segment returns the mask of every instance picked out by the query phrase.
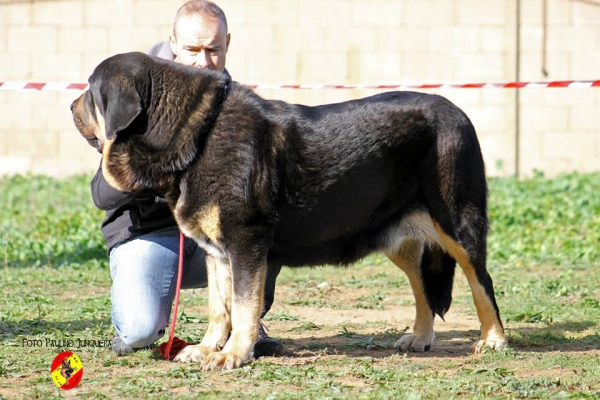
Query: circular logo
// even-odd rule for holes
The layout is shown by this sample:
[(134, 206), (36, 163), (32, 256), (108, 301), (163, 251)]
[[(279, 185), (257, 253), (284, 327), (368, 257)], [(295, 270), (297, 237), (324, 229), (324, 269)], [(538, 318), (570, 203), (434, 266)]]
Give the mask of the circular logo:
[(70, 390), (77, 386), (81, 381), (83, 374), (83, 366), (81, 360), (75, 353), (68, 351), (63, 351), (57, 355), (52, 363), (51, 370), (51, 375), (54, 382), (61, 390)]

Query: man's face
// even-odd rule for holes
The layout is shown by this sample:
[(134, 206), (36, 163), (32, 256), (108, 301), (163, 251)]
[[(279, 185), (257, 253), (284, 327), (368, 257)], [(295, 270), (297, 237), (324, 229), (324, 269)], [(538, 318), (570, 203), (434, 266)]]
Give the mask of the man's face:
[(204, 68), (208, 68), (216, 71), (223, 72), (225, 68), (226, 54), (229, 46), (230, 36), (226, 30), (225, 24), (217, 18), (210, 18), (199, 16), (187, 16), (179, 19), (177, 23), (175, 35), (170, 37), (172, 51), (176, 56), (175, 61), (182, 64)]

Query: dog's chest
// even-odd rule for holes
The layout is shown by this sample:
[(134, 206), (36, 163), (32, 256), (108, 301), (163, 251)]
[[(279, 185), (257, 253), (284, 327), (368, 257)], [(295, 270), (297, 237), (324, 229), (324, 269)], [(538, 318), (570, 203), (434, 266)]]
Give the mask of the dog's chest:
[(173, 213), (181, 231), (188, 237), (193, 239), (208, 253), (220, 259), (226, 258), (225, 254), (222, 252), (220, 244), (222, 240), (221, 227), (221, 219), (219, 207), (212, 203), (203, 205), (194, 209), (194, 211), (190, 211), (189, 207), (184, 207), (179, 201)]

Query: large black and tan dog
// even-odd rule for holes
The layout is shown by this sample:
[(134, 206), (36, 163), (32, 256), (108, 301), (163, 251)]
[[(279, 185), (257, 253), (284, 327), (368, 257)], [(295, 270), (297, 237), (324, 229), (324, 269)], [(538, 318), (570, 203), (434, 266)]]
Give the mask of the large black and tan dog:
[(462, 110), (440, 96), (408, 92), (391, 92), (355, 101), (312, 107), (264, 100), (252, 91), (216, 72), (187, 67), (138, 53), (116, 55), (102, 62), (89, 78), (90, 88), (71, 105), (76, 126), (89, 143), (101, 146), (103, 175), (110, 184), (121, 191), (148, 188), (166, 196), (181, 230), (206, 249), (209, 284), (209, 327), (200, 345), (187, 347), (176, 360), (203, 362), (203, 369), (239, 367), (250, 353), (256, 336), (267, 268), (276, 264), (293, 267), (329, 264), (346, 265), (379, 250), (408, 275), (416, 301), (416, 320), (413, 332), (400, 338), (395, 347), (400, 351), (429, 351), (434, 339), (434, 314), (442, 316), (449, 310), (456, 261), (468, 278), (482, 328), (481, 337), (472, 348), (477, 353), (486, 345), (495, 348), (507, 345), (490, 277), (486, 269), (487, 191), (483, 160), (474, 128)]

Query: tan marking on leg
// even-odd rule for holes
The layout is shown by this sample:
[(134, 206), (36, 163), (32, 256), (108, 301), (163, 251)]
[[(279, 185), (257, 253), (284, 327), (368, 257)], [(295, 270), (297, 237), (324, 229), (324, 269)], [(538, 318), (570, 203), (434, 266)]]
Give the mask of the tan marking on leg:
[(467, 251), (459, 244), (446, 234), (436, 222), (434, 222), (435, 229), (437, 230), (441, 237), (449, 254), (456, 260), (463, 270), (466, 276), (471, 289), (478, 316), (481, 323), (481, 340), (475, 343), (472, 350), (477, 353), (480, 352), (484, 345), (494, 348), (504, 347), (508, 344), (502, 326), (497, 316), (496, 310), (493, 305), (484, 288), (480, 283), (478, 279), (474, 268), (470, 261)]
[(205, 334), (200, 344), (196, 345), (188, 346), (177, 355), (174, 361), (185, 362), (201, 362), (211, 353), (220, 351), (226, 346), (231, 329), (231, 295), (232, 291), (231, 270), (229, 265), (214, 257), (206, 255), (206, 263), (208, 282), (209, 308), (209, 325)]
[(201, 208), (196, 215), (196, 219), (198, 220), (200, 228), (205, 235), (208, 238), (215, 243), (219, 243), (221, 237), (220, 222), (220, 210), (216, 204), (211, 204)]
[(245, 298), (236, 293), (233, 287), (232, 308), (231, 313), (232, 329), (230, 337), (222, 351), (209, 354), (203, 363), (203, 370), (218, 369), (231, 369), (238, 368), (243, 363), (248, 360), (254, 344), (257, 339), (257, 333), (260, 316), (263, 306), (264, 290), (267, 267), (266, 262), (254, 276), (252, 282), (245, 282), (245, 284), (251, 285), (251, 291), (250, 296)]
[(212, 256), (207, 256), (207, 266), (210, 271), (209, 276), (211, 286), (209, 286), (209, 321), (212, 325), (211, 334), (204, 337), (209, 336), (206, 343), (212, 346), (213, 351), (221, 350), (224, 347), (231, 330), (231, 305), (232, 285), (231, 266)]
[[(224, 250), (216, 240), (220, 240), (220, 224), (218, 212), (218, 208), (214, 207), (212, 212), (206, 213), (211, 216), (215, 227), (212, 231), (213, 235), (213, 239), (209, 238), (203, 230), (201, 226), (203, 221), (206, 229), (207, 222), (196, 217), (201, 214), (201, 211), (196, 213), (194, 217), (187, 219), (182, 218), (181, 213), (181, 207), (185, 204), (186, 200), (185, 196), (180, 196), (174, 209), (173, 214), (180, 230), (188, 237), (193, 238), (196, 242), (207, 254), (217, 258), (225, 263), (229, 263), (229, 258)], [(206, 209), (207, 207), (202, 208)]]
[(406, 239), (397, 252), (392, 254), (387, 254), (388, 258), (406, 274), (409, 280), (415, 298), (416, 306), (416, 316), (412, 334), (405, 335), (396, 342), (395, 347), (401, 351), (428, 351), (432, 344), (434, 339), (434, 315), (428, 303), (424, 292), (424, 288), (420, 273), (420, 265), (424, 244), (418, 239)]
[(203, 206), (196, 212), (192, 218), (185, 220), (182, 219), (180, 215), (180, 206), (179, 204), (187, 200), (180, 198), (176, 207), (174, 214), (180, 228), (188, 237), (197, 238), (207, 238), (215, 244), (219, 244), (221, 238), (220, 221), (220, 212), (218, 206), (215, 204), (210, 204)]

